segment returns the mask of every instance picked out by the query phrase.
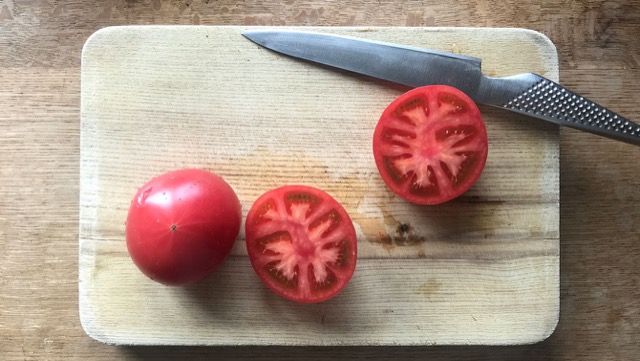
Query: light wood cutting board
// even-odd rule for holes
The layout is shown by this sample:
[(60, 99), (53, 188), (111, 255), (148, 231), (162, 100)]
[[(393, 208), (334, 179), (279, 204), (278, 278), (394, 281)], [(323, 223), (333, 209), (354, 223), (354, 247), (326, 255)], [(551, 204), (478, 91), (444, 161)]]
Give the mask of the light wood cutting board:
[[(82, 325), (89, 336), (106, 343), (142, 345), (390, 345), (519, 344), (540, 341), (552, 333), (559, 317), (559, 151), (557, 126), (482, 105), (490, 142), (489, 159), (480, 181), (462, 197), (441, 206), (415, 206), (400, 200), (386, 189), (377, 172), (371, 150), (371, 135), (382, 109), (407, 88), (298, 61), (261, 48), (241, 36), (242, 27), (148, 26), (105, 28), (88, 39), (82, 55), (79, 268), (79, 305)], [(184, 288), (164, 287), (144, 277), (132, 263), (125, 249), (124, 226), (129, 204), (138, 187), (157, 174), (183, 167), (201, 167), (222, 175), (237, 191), (245, 213), (260, 194), (272, 188), (293, 182), (322, 188), (342, 203), (352, 217), (358, 234), (359, 257), (355, 276), (340, 296), (320, 304), (306, 305), (292, 303), (268, 291), (255, 275), (246, 256), (243, 230), (231, 255), (218, 272), (198, 285)], [(557, 57), (554, 45), (542, 34), (520, 29), (423, 28), (304, 28), (453, 52), (482, 58), (484, 73), (496, 76), (532, 71), (558, 81)]]

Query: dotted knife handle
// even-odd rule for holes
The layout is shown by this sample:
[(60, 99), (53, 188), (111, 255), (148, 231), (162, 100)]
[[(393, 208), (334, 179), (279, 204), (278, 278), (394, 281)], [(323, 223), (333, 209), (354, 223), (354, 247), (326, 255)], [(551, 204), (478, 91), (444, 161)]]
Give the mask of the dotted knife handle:
[(570, 91), (558, 84), (541, 76), (535, 75), (539, 80), (532, 86), (506, 103), (502, 107), (521, 113), (540, 118), (556, 123), (633, 144), (640, 145), (640, 126), (621, 116), (593, 102)]

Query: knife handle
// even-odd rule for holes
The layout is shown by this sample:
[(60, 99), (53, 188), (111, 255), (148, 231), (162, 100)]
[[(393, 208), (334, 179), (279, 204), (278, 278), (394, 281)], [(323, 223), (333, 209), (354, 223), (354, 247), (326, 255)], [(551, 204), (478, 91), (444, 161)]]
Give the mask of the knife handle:
[(536, 74), (526, 74), (535, 77), (535, 82), (530, 87), (502, 105), (506, 109), (584, 131), (640, 146), (640, 126), (633, 122), (579, 95), (548, 79)]

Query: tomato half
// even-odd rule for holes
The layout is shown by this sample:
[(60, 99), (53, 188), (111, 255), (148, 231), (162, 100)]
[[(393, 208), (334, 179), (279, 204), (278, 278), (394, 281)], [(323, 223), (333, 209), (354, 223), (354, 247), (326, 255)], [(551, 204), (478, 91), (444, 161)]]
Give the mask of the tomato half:
[(391, 103), (384, 111), (375, 129), (373, 139), (373, 153), (378, 170), (387, 187), (401, 198), (416, 204), (439, 204), (457, 197), (467, 191), (479, 178), (484, 168), (488, 152), (488, 142), (486, 128), (478, 107), (468, 96), (459, 90), (449, 86), (437, 85), (416, 88), (402, 95)]
[(267, 192), (258, 198), (249, 211), (246, 220), (246, 245), (250, 261), (259, 278), (274, 292), (290, 300), (305, 303), (315, 303), (329, 299), (337, 295), (348, 283), (352, 277), (356, 266), (357, 244), (355, 229), (347, 212), (339, 203), (324, 191), (311, 187), (299, 185), (288, 185)]
[(141, 271), (151, 279), (167, 285), (187, 285), (201, 280), (213, 272), (223, 261), (229, 253), (238, 235), (241, 224), (241, 205), (235, 192), (221, 177), (205, 170), (197, 169), (184, 169), (165, 173), (151, 180), (140, 188), (131, 203), (126, 224), (126, 242), (128, 251), (133, 261)]

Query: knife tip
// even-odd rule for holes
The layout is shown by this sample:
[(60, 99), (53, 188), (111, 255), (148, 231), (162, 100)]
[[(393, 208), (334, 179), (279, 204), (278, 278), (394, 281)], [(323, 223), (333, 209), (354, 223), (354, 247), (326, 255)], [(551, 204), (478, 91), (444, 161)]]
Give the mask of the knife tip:
[(268, 39), (269, 31), (259, 30), (248, 30), (241, 33), (244, 37), (253, 42), (259, 45), (264, 46)]
[(258, 31), (254, 30), (253, 30), (242, 31), (241, 35), (250, 40), (255, 41), (254, 38), (257, 35)]

